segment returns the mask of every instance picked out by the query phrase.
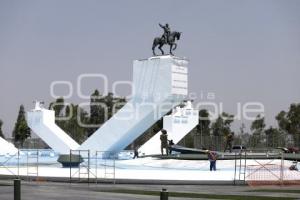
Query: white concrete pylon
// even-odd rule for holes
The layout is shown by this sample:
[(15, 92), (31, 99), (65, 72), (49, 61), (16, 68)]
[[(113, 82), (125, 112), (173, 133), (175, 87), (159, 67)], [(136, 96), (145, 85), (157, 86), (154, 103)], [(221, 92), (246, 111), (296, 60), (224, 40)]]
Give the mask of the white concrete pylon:
[(18, 151), (18, 149), (11, 143), (7, 141), (1, 137), (0, 138), (0, 155), (13, 155), (17, 153)]
[(35, 109), (31, 110), (32, 111), (27, 112), (26, 117), (27, 123), (30, 128), (46, 143), (56, 152), (62, 154), (69, 154), (71, 149), (72, 150), (76, 150), (79, 146), (80, 145), (76, 142), (67, 134), (59, 127), (55, 124), (55, 114), (53, 110), (49, 110), (45, 109), (40, 106), (40, 102), (36, 101), (35, 104)]

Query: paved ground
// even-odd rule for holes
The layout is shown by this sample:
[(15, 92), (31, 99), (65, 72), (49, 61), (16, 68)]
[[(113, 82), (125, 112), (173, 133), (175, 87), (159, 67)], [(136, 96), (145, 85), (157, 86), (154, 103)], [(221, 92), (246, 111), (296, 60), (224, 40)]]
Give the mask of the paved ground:
[[(208, 194), (215, 194), (251, 196), (255, 195), (262, 196), (282, 197), (283, 200), (286, 197), (293, 197), (296, 199), (300, 197), (300, 186), (286, 187), (280, 187), (276, 186), (255, 188), (246, 186), (220, 186), (190, 185), (149, 185), (115, 184), (117, 185), (109, 184), (77, 184), (45, 182), (28, 182), (22, 181), (22, 200), (55, 200), (57, 199), (70, 200), (133, 200), (137, 199), (144, 200), (158, 200), (159, 196), (128, 194), (115, 193), (106, 191), (113, 190), (117, 191), (122, 190), (149, 191), (160, 191), (163, 187), (168, 189), (168, 191), (173, 192), (195, 193)], [(12, 181), (0, 181), (0, 200), (13, 200), (13, 190)], [(262, 192), (252, 192), (249, 190), (257, 190), (257, 189), (294, 190), (298, 190), (299, 192), (294, 193)], [(190, 198), (179, 198), (169, 197), (170, 200), (184, 199), (188, 200)]]

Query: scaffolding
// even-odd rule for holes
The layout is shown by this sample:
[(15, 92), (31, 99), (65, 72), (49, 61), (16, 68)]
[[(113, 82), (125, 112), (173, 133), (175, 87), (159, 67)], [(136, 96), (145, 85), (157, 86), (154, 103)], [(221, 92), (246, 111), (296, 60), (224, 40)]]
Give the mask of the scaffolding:
[[(70, 150), (69, 160), (70, 162), (69, 168), (70, 170), (70, 174), (69, 179), (70, 183), (75, 182), (85, 182), (90, 183), (90, 178), (96, 178), (96, 174), (91, 171), (90, 156), (90, 151), (88, 150)], [(79, 162), (78, 167), (79, 168), (74, 167), (72, 164), (74, 158), (76, 158), (75, 162)]]
[(246, 177), (248, 185), (254, 186), (259, 185), (283, 185), (285, 180), (285, 172), (284, 155), (282, 152), (275, 154), (273, 153), (271, 157), (270, 158), (268, 152), (266, 153), (267, 159), (269, 156), (268, 161), (263, 161), (260, 159), (252, 159), (253, 163), (248, 165), (247, 168), (247, 175)]
[(235, 157), (235, 162), (234, 177), (234, 181), (233, 179), (234, 185), (242, 183), (243, 184), (245, 183), (246, 177), (247, 159), (247, 153), (246, 151), (242, 151), (240, 152), (235, 152), (234, 159)]
[[(0, 162), (0, 169), (4, 169), (10, 173), (12, 175), (16, 177), (14, 178), (19, 178), (20, 171), (19, 173), (20, 167), (20, 152), (19, 150), (13, 155), (9, 155), (4, 161)], [(12, 164), (16, 164), (13, 161), (13, 159), (17, 159), (17, 167), (13, 169), (11, 167)]]
[(39, 151), (38, 149), (34, 150), (30, 150), (31, 149), (27, 150), (22, 150), (26, 152), (26, 156), (27, 170), (27, 180), (30, 181), (37, 178), (39, 175)]
[(103, 151), (96, 151), (96, 166), (97, 178), (96, 183), (98, 183), (98, 179), (101, 178), (105, 180), (106, 182), (108, 181), (113, 181), (111, 182), (115, 184), (115, 170), (116, 166), (115, 163), (117, 156), (117, 154), (113, 152)]

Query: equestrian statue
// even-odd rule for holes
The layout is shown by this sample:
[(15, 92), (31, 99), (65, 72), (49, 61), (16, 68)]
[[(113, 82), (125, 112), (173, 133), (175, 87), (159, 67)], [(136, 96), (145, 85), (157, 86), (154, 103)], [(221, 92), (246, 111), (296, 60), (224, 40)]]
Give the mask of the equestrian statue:
[(162, 55), (164, 55), (164, 52), (162, 48), (166, 44), (170, 46), (170, 50), (169, 51), (170, 55), (173, 55), (173, 52), (171, 52), (177, 48), (176, 40), (180, 40), (181, 32), (173, 31), (172, 33), (171, 30), (167, 22), (166, 25), (163, 25), (159, 24), (159, 25), (164, 31), (163, 35), (160, 37), (158, 37), (154, 38), (152, 47), (153, 55), (156, 56), (155, 49), (157, 45), (159, 50), (160, 49)]

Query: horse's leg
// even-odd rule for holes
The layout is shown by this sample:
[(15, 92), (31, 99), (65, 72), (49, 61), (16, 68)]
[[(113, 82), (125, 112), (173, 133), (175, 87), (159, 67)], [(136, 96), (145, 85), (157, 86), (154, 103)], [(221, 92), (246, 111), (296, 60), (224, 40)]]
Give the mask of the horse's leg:
[(161, 50), (162, 55), (164, 55), (164, 52), (162, 48), (163, 44), (160, 44), (158, 48)]
[(158, 44), (159, 46), (159, 42), (158, 38), (154, 38), (152, 45), (152, 50), (153, 56), (156, 56), (155, 49), (157, 46)]
[(173, 55), (172, 50), (173, 44), (170, 44), (170, 55)]
[(152, 49), (154, 57), (155, 55), (156, 57), (155, 49), (158, 44), (157, 38), (155, 38), (153, 42)]
[(153, 45), (152, 49), (153, 53), (153, 56), (156, 56), (155, 49), (156, 45)]
[(174, 42), (174, 46), (173, 50), (175, 50), (177, 48), (177, 44), (175, 43)]

